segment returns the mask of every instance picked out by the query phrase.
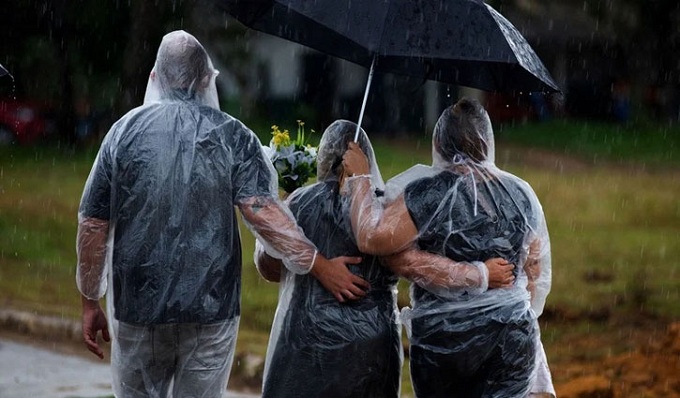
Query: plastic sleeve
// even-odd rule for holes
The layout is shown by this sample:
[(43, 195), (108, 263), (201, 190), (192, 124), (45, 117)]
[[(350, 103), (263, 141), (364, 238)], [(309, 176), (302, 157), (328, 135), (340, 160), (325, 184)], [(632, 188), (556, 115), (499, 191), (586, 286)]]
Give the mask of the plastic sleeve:
[(377, 196), (375, 187), (369, 175), (348, 177), (342, 190), (348, 198), (346, 204), (350, 207), (349, 211), (352, 228), (357, 245), (361, 252), (374, 255), (390, 255), (402, 251), (415, 241), (417, 237), (417, 230), (411, 219), (403, 199), (403, 195), (385, 207), (381, 199)]
[(261, 196), (263, 197), (254, 197), (240, 201), (238, 205), (246, 225), (261, 243), (267, 254), (283, 261), (284, 266), (294, 273), (299, 274), (306, 274), (312, 269), (317, 253), (316, 247), (305, 235), (294, 219), (292, 213), (282, 205), (280, 201), (274, 198)]
[(529, 236), (528, 243), (528, 253), (524, 268), (528, 280), (527, 287), (531, 296), (531, 306), (537, 316), (542, 315), (546, 300), (551, 288), (552, 275), (551, 268), (551, 252), (550, 241), (546, 222), (541, 208), (539, 209), (537, 218), (538, 222), (533, 232)]
[(84, 216), (79, 214), (79, 219), (76, 244), (77, 257), (76, 280), (77, 287), (83, 296), (91, 300), (99, 300), (105, 295), (107, 287), (106, 262), (107, 248), (107, 244), (109, 232), (109, 221)]
[(400, 276), (437, 295), (444, 297), (451, 297), (458, 296), (463, 292), (476, 295), (485, 292), (488, 288), (488, 271), (485, 264), (480, 262), (456, 262), (446, 257), (420, 250), (415, 247), (382, 259), (384, 265)]
[(280, 282), (281, 276), (281, 269), (283, 265), (281, 261), (268, 255), (262, 243), (256, 239), (254, 253), (254, 263), (259, 274), (266, 280), (272, 282)]

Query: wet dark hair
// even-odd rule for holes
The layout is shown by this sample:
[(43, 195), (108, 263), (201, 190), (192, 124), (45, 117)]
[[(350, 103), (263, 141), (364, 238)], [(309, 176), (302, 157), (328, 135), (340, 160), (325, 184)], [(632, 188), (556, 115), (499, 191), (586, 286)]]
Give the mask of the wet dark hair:
[(484, 107), (475, 99), (464, 98), (443, 111), (436, 125), (433, 133), (434, 147), (446, 161), (450, 161), (457, 155), (466, 156), (480, 163), (488, 158), (489, 147), (486, 117)]
[[(337, 120), (327, 127), (323, 134), (318, 150), (317, 165), (317, 173), (319, 180), (324, 180), (330, 177), (339, 177), (342, 173), (342, 159), (344, 154), (348, 148), (350, 142), (354, 140), (357, 124), (346, 120)], [(373, 151), (366, 135), (363, 131), (359, 133), (358, 143), (361, 149), (372, 162)]]

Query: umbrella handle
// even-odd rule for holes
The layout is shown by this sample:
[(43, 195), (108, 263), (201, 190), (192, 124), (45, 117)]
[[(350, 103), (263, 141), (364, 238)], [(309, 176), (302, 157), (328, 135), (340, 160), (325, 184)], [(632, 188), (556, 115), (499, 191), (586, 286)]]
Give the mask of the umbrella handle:
[(364, 113), (371, 84), (374, 72), (376, 57), (374, 54), (372, 61), (368, 77), (362, 105), (358, 121), (354, 139), (354, 142), (358, 142), (359, 133), (360, 131)]

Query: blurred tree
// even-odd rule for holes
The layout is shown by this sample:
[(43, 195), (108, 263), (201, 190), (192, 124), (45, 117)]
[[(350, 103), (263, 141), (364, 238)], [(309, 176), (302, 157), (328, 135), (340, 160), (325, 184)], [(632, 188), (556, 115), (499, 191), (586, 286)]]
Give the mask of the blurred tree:
[(644, 86), (649, 104), (657, 117), (667, 118), (672, 121), (680, 121), (680, 28), (680, 3), (676, 0), (586, 0), (583, 4), (588, 11), (604, 24), (609, 25), (617, 34), (619, 44), (626, 50), (633, 80)]
[(109, 114), (107, 123), (142, 103), (148, 77), (162, 36), (170, 30), (184, 29), (196, 35), (200, 41), (211, 44), (210, 51), (216, 53), (215, 57), (228, 60), (229, 71), (223, 70), (222, 82), (228, 77), (235, 82), (236, 90), (252, 97), (252, 91), (240, 89), (248, 86), (250, 68), (247, 62), (247, 51), (243, 41), (244, 29), (237, 24), (226, 24), (226, 16), (210, 0), (138, 1), (111, 0), (96, 2), (85, 0), (16, 0), (3, 3), (3, 11), (0, 15), (0, 61), (15, 77), (14, 86), (10, 79), (3, 79), (1, 96), (40, 102), (54, 108), (59, 127), (57, 133), (59, 142), (73, 143), (82, 138), (78, 134), (78, 125), (95, 114)]
[[(228, 16), (226, 12), (217, 6), (215, 0), (193, 0), (186, 3), (185, 7), (190, 33), (195, 34), (206, 48), (211, 57), (214, 65), (220, 72), (217, 82), (224, 111), (237, 111), (240, 116), (250, 116), (256, 106), (258, 91), (257, 85), (253, 81), (256, 76), (248, 43), (248, 37), (251, 33), (240, 23)], [(228, 109), (237, 105), (239, 109)]]
[(137, 1), (131, 3), (129, 10), (130, 20), (129, 29), (125, 37), (125, 47), (120, 84), (121, 93), (116, 108), (116, 113), (121, 114), (142, 103), (143, 98), (148, 79), (148, 75), (153, 66), (157, 49), (163, 34), (164, 18), (167, 1)]
[(33, 102), (37, 101), (54, 109), (58, 128), (56, 132), (58, 141), (74, 143), (76, 139), (76, 126), (77, 118), (75, 104), (82, 98), (91, 96), (95, 92), (100, 92), (100, 83), (112, 79), (111, 69), (117, 68), (122, 57), (117, 44), (120, 40), (118, 30), (121, 25), (121, 7), (115, 2), (96, 3), (84, 0), (54, 0), (50, 1), (19, 0), (5, 3), (0, 18), (3, 28), (0, 32), (0, 58), (15, 76), (15, 95), (19, 100)]

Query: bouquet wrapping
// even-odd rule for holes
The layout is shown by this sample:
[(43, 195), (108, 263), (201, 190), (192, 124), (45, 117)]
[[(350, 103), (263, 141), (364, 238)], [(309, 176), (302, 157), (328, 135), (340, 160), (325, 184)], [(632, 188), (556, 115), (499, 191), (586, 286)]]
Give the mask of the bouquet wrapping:
[(288, 130), (281, 130), (278, 125), (272, 125), (272, 137), (269, 147), (263, 147), (267, 155), (276, 169), (278, 176), (279, 187), (288, 194), (307, 183), (309, 179), (316, 176), (316, 166), (317, 148), (306, 142), (305, 130), (303, 121), (298, 120), (297, 136), (292, 140)]

